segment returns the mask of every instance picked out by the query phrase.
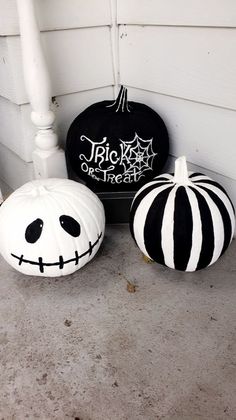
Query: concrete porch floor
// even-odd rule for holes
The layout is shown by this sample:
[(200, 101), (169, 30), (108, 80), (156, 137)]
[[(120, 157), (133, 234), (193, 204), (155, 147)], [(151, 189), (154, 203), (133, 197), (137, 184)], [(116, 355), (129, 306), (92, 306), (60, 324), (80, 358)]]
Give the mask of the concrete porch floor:
[[(213, 266), (200, 272), (190, 274), (178, 272), (153, 264), (145, 263), (134, 243), (126, 225), (108, 226), (102, 247), (93, 261), (72, 276), (54, 279), (26, 277), (16, 272), (0, 259), (0, 340), (1, 362), (0, 389), (0, 419), (18, 419), (129, 420), (177, 419), (184, 420), (207, 419), (211, 420), (236, 419), (236, 240), (224, 256)], [(127, 280), (136, 286), (135, 294), (127, 291)]]

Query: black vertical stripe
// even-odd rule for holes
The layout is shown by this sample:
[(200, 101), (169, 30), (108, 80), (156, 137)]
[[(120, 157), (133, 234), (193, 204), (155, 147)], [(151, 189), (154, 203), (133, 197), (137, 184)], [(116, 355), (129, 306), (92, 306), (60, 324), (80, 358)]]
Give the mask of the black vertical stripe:
[(198, 203), (200, 214), (201, 221), (202, 225), (202, 245), (199, 259), (196, 270), (198, 270), (208, 266), (210, 263), (213, 255), (215, 243), (214, 238), (214, 234), (213, 223), (211, 213), (208, 205), (205, 199), (194, 187), (190, 187), (193, 192), (195, 193)]
[(171, 190), (173, 186), (167, 188), (158, 194), (150, 207), (148, 212), (146, 216), (146, 220), (144, 228), (144, 243), (147, 251), (150, 257), (157, 262), (161, 264), (165, 264), (163, 252), (161, 245), (161, 234), (163, 218), (165, 208), (168, 197)]
[[(134, 200), (130, 211), (130, 217), (129, 219), (131, 235), (135, 241), (134, 230), (133, 226), (134, 224), (134, 218), (138, 207), (145, 196), (154, 189), (162, 186), (166, 184), (168, 185), (171, 182), (169, 181), (165, 181), (167, 182), (162, 182), (160, 183), (156, 182), (156, 183), (146, 187)], [(157, 193), (158, 195), (158, 190)]]
[[(203, 183), (208, 184), (214, 186), (218, 188), (225, 194), (229, 201), (232, 207), (232, 209), (235, 215), (235, 211), (234, 206), (231, 200), (226, 191), (221, 185), (216, 182), (212, 180), (206, 180), (208, 179), (204, 180), (195, 181), (196, 185), (198, 185), (200, 187), (202, 186), (197, 184), (201, 184)], [(207, 188), (207, 185), (206, 186)]]
[(189, 178), (192, 178), (198, 176), (206, 176), (204, 174), (196, 172), (192, 173), (190, 176), (189, 174)]
[(186, 192), (186, 188), (184, 186), (180, 186), (176, 192), (174, 212), (174, 230), (173, 234), (174, 244), (174, 264), (176, 269), (183, 271), (185, 271), (190, 257), (192, 245), (193, 220), (191, 207), (188, 196)]
[(222, 219), (224, 227), (224, 242), (222, 250), (221, 255), (224, 253), (228, 246), (229, 246), (232, 234), (232, 229), (231, 220), (227, 209), (221, 199), (211, 190), (202, 186), (201, 188), (207, 192), (218, 208), (220, 212)]

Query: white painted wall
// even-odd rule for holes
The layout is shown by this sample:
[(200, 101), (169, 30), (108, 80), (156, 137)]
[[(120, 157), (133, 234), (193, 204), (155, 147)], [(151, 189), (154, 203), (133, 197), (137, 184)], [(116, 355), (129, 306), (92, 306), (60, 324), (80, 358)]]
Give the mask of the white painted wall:
[[(166, 122), (170, 135), (172, 157), (185, 154), (193, 167), (200, 167), (213, 177), (219, 179), (228, 189), (236, 205), (236, 146), (235, 142), (236, 126), (236, 0), (149, 0), (117, 0), (117, 28), (110, 29), (114, 20), (115, 0), (35, 0), (44, 48), (52, 80), (53, 94), (55, 98), (54, 108), (57, 118), (56, 123), (61, 145), (65, 142), (66, 133), (71, 122), (75, 116), (93, 102), (113, 97), (114, 92), (113, 85), (117, 79), (129, 88), (129, 98), (146, 103), (159, 112)], [(14, 188), (32, 176), (32, 156), (34, 128), (30, 123), (29, 112), (23, 79), (18, 26), (15, 0), (0, 0), (0, 85), (0, 176)], [(119, 38), (119, 58), (116, 57), (116, 32)]]
[[(113, 98), (113, 86), (115, 78), (114, 65), (113, 43), (111, 26), (112, 22), (112, 13), (110, 0), (46, 0), (35, 0), (35, 2), (43, 46), (52, 82), (52, 95), (56, 98), (53, 108), (57, 115), (56, 124), (61, 144), (65, 143), (66, 133), (70, 124), (75, 116), (93, 102), (107, 98)], [(32, 152), (34, 148), (34, 142), (35, 128), (30, 121), (30, 108), (24, 84), (16, 0), (0, 0), (0, 143), (0, 177), (14, 189), (27, 180), (33, 178), (32, 163)]]
[[(119, 45), (120, 81), (129, 88), (129, 98), (146, 103), (156, 110), (166, 121), (170, 135), (171, 146), (170, 151), (173, 157), (185, 154), (192, 168), (200, 168), (214, 178), (220, 180), (228, 190), (236, 204), (236, 74), (236, 2), (231, 0), (145, 0), (118, 0)], [(173, 162), (170, 158), (169, 166), (173, 168)]]
[[(43, 32), (41, 37), (48, 66), (52, 82), (52, 90), (53, 96), (65, 94), (111, 85), (113, 82), (113, 72), (111, 56), (110, 31), (108, 26), (100, 27), (73, 29)], [(20, 38), (19, 36), (0, 37), (0, 55), (5, 58), (0, 61), (0, 95), (19, 105), (28, 102), (24, 84), (21, 55)]]
[[(86, 27), (94, 27), (110, 25), (111, 21), (110, 0), (35, 0), (36, 12), (40, 30), (45, 31), (51, 31), (56, 30)], [(0, 17), (0, 35), (18, 35), (19, 33), (18, 14), (17, 16), (16, 0), (0, 0), (0, 8), (1, 12)]]

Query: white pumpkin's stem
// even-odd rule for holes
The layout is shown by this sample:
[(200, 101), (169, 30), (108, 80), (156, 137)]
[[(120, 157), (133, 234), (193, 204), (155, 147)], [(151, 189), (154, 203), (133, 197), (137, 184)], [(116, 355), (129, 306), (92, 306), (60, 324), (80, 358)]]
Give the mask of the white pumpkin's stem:
[(191, 184), (191, 181), (189, 179), (187, 166), (186, 157), (184, 156), (182, 156), (177, 159), (176, 159), (175, 163), (174, 182), (178, 184), (186, 185)]

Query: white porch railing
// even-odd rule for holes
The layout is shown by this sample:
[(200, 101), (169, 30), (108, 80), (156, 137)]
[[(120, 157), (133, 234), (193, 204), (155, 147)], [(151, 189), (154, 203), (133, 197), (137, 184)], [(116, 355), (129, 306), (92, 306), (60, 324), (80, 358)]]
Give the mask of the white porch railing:
[(37, 128), (35, 140), (36, 148), (33, 154), (33, 160), (36, 178), (58, 177), (63, 178), (67, 177), (65, 157), (64, 151), (58, 147), (58, 138), (53, 128), (55, 117), (54, 113), (50, 110), (51, 98), (51, 86), (49, 74), (42, 48), (40, 38), (40, 34), (35, 14), (34, 0), (17, 0), (22, 51), (23, 66), (26, 89), (30, 103), (32, 107), (31, 120)]

